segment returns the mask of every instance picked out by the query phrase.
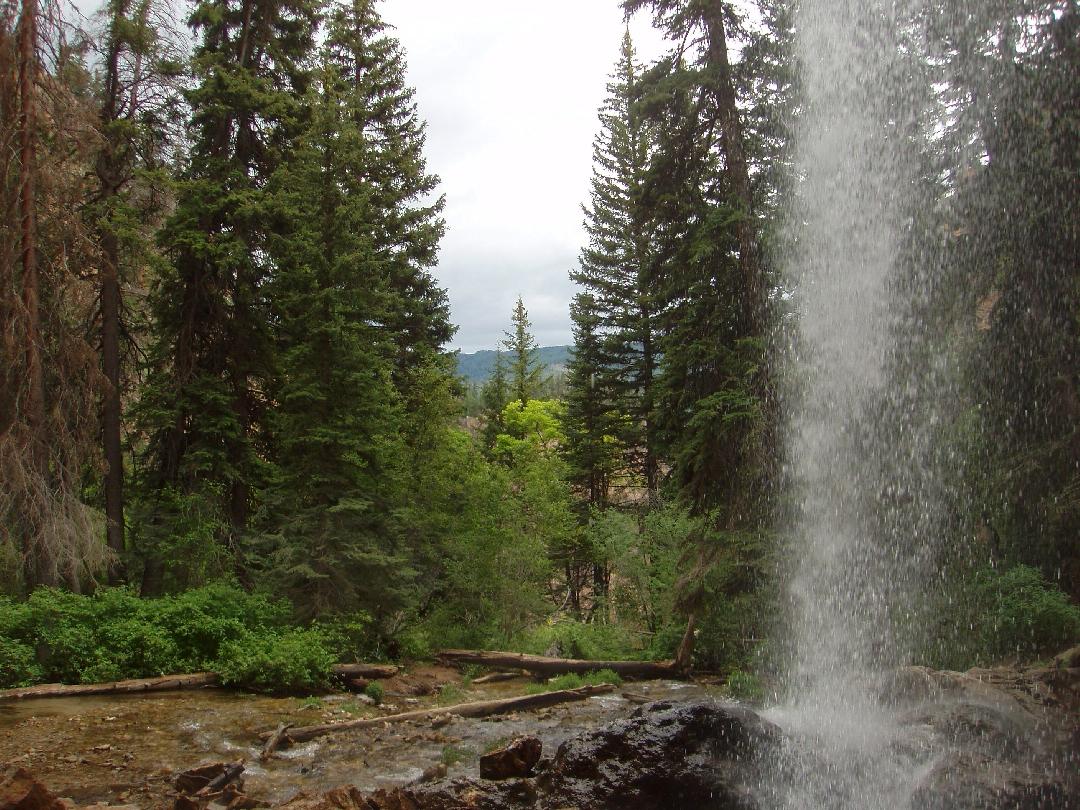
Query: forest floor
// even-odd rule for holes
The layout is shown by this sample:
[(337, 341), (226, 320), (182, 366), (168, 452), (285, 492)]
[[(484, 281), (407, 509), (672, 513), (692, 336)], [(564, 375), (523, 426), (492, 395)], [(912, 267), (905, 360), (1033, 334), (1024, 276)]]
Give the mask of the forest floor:
[[(0, 761), (25, 766), (54, 793), (82, 805), (95, 803), (128, 804), (143, 808), (170, 808), (176, 794), (173, 785), (177, 773), (204, 763), (245, 760), (246, 795), (277, 804), (302, 791), (310, 794), (348, 783), (365, 790), (411, 783), (440, 761), (449, 766), (450, 774), (475, 771), (480, 753), (522, 733), (537, 734), (550, 754), (568, 736), (629, 712), (636, 706), (618, 693), (532, 712), (476, 719), (455, 718), (448, 723), (404, 723), (328, 736), (280, 751), (269, 762), (259, 763), (260, 734), (284, 723), (304, 725), (386, 715), (413, 709), (522, 694), (530, 682), (527, 678), (482, 685), (466, 685), (457, 669), (428, 665), (411, 668), (382, 683), (386, 694), (382, 706), (368, 706), (349, 693), (305, 699), (257, 696), (213, 688), (158, 694), (38, 699), (0, 704)], [(634, 693), (652, 698), (697, 698), (712, 691), (711, 687), (666, 681), (644, 681), (626, 686)]]

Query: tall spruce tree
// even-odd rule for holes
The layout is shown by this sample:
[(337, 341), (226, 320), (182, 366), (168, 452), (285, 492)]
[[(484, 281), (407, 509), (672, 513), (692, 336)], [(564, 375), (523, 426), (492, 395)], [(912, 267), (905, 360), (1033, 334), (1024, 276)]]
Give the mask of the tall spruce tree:
[(589, 378), (589, 385), (611, 397), (610, 407), (621, 410), (628, 417), (620, 422), (619, 436), (628, 467), (637, 473), (651, 495), (656, 493), (660, 479), (655, 409), (655, 381), (659, 359), (657, 343), (654, 277), (655, 253), (643, 194), (651, 148), (651, 136), (647, 122), (632, 103), (641, 70), (636, 64), (632, 42), (628, 31), (624, 36), (616, 69), (599, 115), (601, 130), (594, 141), (590, 204), (584, 207), (588, 245), (582, 250), (579, 267), (570, 276), (588, 292), (597, 321), (595, 331), (605, 347), (604, 361)]
[(543, 368), (540, 362), (538, 347), (530, 330), (532, 326), (520, 295), (516, 301), (512, 314), (512, 331), (506, 332), (502, 344), (509, 356), (509, 386), (512, 397), (518, 401), (523, 408), (539, 393)]
[(585, 496), (582, 501), (586, 508), (604, 508), (608, 505), (610, 483), (619, 463), (617, 437), (620, 420), (613, 407), (613, 399), (605, 384), (608, 359), (600, 329), (602, 321), (598, 314), (593, 296), (588, 293), (578, 293), (571, 304), (570, 313), (573, 326), (574, 347), (568, 369), (568, 389), (566, 399), (566, 455), (572, 481)]
[(489, 451), (494, 447), (496, 438), (501, 433), (505, 432), (505, 428), (503, 412), (509, 401), (510, 390), (506, 375), (506, 363), (502, 351), (497, 348), (495, 356), (491, 377), (485, 382), (482, 389), (483, 413), (485, 418), (484, 435), (485, 446)]
[(189, 161), (181, 176), (176, 209), (159, 237), (167, 261), (153, 292), (154, 338), (150, 353), (149, 378), (140, 401), (141, 426), (149, 436), (140, 483), (147, 508), (143, 591), (157, 593), (163, 586), (164, 563), (158, 546), (193, 514), (199, 515), (199, 549), (211, 537), (243, 574), (237, 540), (247, 527), (256, 491), (264, 479), (267, 396), (276, 363), (265, 284), (272, 272), (267, 250), (266, 184), (302, 124), (301, 98), (307, 87), (316, 8), (312, 0), (206, 0), (196, 5), (188, 23), (202, 39), (192, 58), (193, 86), (186, 94), (191, 109)]

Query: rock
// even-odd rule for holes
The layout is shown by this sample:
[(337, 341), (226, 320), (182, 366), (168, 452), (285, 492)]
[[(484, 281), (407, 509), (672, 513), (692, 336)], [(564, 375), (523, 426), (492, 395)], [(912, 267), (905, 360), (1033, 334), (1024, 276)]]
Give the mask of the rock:
[(182, 772), (175, 777), (174, 784), (176, 790), (182, 793), (193, 794), (207, 785), (214, 779), (222, 775), (227, 767), (227, 763), (220, 762), (202, 765)]
[(1046, 774), (971, 753), (955, 752), (937, 763), (917, 787), (912, 798), (911, 806), (933, 810), (1048, 810), (1075, 806), (1067, 795), (1067, 787), (1055, 779), (1047, 779)]
[(26, 769), (18, 766), (7, 766), (0, 774), (0, 810), (64, 810), (65, 804), (53, 794)]
[(659, 701), (641, 706), (630, 717), (568, 740), (559, 748), (552, 763), (538, 780), (545, 807), (630, 808), (637, 810), (662, 810), (673, 807), (718, 808), (757, 808), (750, 792), (759, 781), (758, 755), (768, 756), (780, 741), (779, 730), (747, 708), (709, 701), (682, 703)]
[(520, 736), (503, 747), (482, 755), (479, 762), (480, 776), (485, 779), (498, 780), (516, 777), (531, 776), (542, 753), (542, 743), (536, 736)]
[[(283, 806), (288, 810), (505, 810), (509, 808), (615, 810), (666, 810), (685, 807), (706, 810), (749, 810), (756, 807), (749, 788), (759, 780), (757, 752), (768, 753), (778, 742), (778, 730), (748, 709), (712, 701), (675, 704), (661, 701), (642, 706), (631, 716), (585, 732), (563, 743), (538, 778), (506, 778), (495, 781), (464, 778), (442, 779), (434, 783), (379, 790), (366, 796), (348, 787), (316, 797), (300, 796)], [(518, 750), (517, 758), (531, 760), (530, 770), (536, 767), (540, 751), (539, 739), (521, 738), (506, 748)]]

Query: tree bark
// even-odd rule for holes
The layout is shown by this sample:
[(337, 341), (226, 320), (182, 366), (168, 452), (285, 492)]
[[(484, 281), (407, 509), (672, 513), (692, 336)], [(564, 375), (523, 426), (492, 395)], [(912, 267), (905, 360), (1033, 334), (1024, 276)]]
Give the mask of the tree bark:
[(21, 688), (0, 690), (0, 701), (19, 699), (56, 697), (77, 697), (95, 695), (136, 693), (175, 690), (216, 686), (221, 682), (216, 673), (200, 673), (169, 675), (153, 678), (133, 679), (97, 684), (46, 684)]
[[(413, 721), (424, 721), (440, 715), (449, 714), (464, 717), (480, 717), (519, 711), (543, 708), (567, 702), (584, 700), (595, 695), (604, 694), (614, 691), (615, 687), (608, 683), (596, 686), (587, 686), (576, 689), (558, 691), (487, 701), (482, 701), (413, 711), (380, 717), (358, 719), (340, 723), (316, 725), (291, 729), (287, 736), (294, 742), (302, 742), (336, 732), (369, 728), (380, 728), (389, 723)], [(261, 739), (269, 739), (275, 732), (267, 732), (260, 735)]]
[(724, 0), (711, 0), (704, 5), (703, 13), (708, 35), (707, 62), (712, 71), (711, 89), (715, 99), (721, 132), (721, 147), (725, 160), (725, 169), (737, 202), (742, 211), (735, 224), (741, 270), (744, 278), (741, 314), (746, 335), (762, 336), (764, 332), (764, 284), (753, 215), (753, 201), (743, 129), (737, 102), (733, 76), (729, 60), (724, 17)]
[(466, 650), (443, 650), (435, 657), (443, 663), (458, 665), (470, 664), (503, 669), (523, 669), (538, 675), (554, 675), (572, 673), (582, 674), (608, 668), (623, 677), (662, 678), (678, 677), (683, 671), (679, 669), (674, 661), (597, 661), (578, 659), (563, 659), (507, 652)]
[[(22, 407), (29, 436), (29, 463), (34, 475), (46, 475), (47, 456), (44, 433), (45, 413), (44, 375), (41, 354), (40, 311), (40, 282), (37, 264), (37, 235), (35, 181), (36, 162), (37, 0), (24, 0), (19, 19), (19, 177), (21, 281), (23, 317), (25, 326), (24, 343), (24, 362), (26, 378)], [(39, 584), (56, 584), (55, 566), (39, 534), (40, 526), (27, 526), (24, 534), (25, 584), (28, 590)]]
[(399, 672), (400, 668), (394, 665), (385, 664), (352, 663), (354, 664), (337, 664), (332, 667), (333, 674), (342, 677), (364, 678), (373, 680), (391, 678)]

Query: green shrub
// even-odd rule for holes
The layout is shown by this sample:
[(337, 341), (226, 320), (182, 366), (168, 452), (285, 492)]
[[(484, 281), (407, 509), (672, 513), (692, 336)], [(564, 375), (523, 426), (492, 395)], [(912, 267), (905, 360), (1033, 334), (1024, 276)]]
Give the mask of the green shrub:
[(326, 646), (322, 634), (317, 630), (289, 630), (279, 635), (274, 633), (249, 634), (240, 640), (226, 642), (214, 667), (226, 685), (234, 685), (255, 691), (275, 693), (306, 691), (327, 688), (335, 656)]
[(437, 702), (440, 706), (449, 705), (453, 705), (461, 702), (465, 696), (464, 692), (457, 684), (448, 683), (440, 687), (437, 696)]
[(34, 650), (26, 644), (0, 635), (0, 683), (12, 687), (29, 685), (39, 681), (41, 671), (35, 660)]
[(730, 694), (737, 699), (751, 701), (759, 701), (765, 696), (765, 689), (759, 678), (755, 674), (738, 669), (734, 669), (729, 675), (727, 681), (727, 688)]
[(376, 705), (381, 704), (384, 698), (385, 691), (383, 685), (377, 681), (372, 681), (364, 688), (364, 694), (375, 702)]
[(1070, 604), (1065, 593), (1045, 580), (1038, 570), (1030, 566), (1018, 565), (1000, 573), (992, 570), (982, 572), (977, 579), (977, 588), (983, 608), (981, 620), (976, 624), (984, 651), (996, 659), (1015, 656), (1021, 659), (1032, 659), (1052, 655), (1076, 643), (1080, 636), (1080, 607)]
[(543, 683), (529, 685), (526, 690), (528, 694), (533, 694), (570, 689), (575, 689), (585, 686), (595, 686), (603, 684), (610, 684), (619, 687), (623, 682), (621, 677), (611, 669), (606, 668), (589, 672), (584, 675), (569, 673), (555, 677)]

